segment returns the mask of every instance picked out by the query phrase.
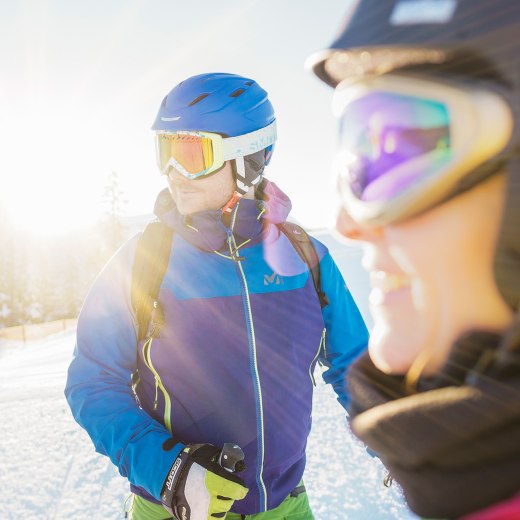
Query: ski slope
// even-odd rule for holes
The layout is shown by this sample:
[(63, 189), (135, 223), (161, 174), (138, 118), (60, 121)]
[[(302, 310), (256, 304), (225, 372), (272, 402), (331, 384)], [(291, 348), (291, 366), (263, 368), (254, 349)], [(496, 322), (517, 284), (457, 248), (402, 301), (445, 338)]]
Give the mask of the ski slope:
[[(124, 503), (128, 495), (128, 485), (107, 458), (96, 454), (87, 434), (74, 422), (63, 394), (67, 369), (74, 346), (74, 331), (70, 331), (24, 346), (2, 344), (0, 350), (0, 517), (4, 520), (61, 519), (89, 520), (124, 519)], [(314, 400), (313, 425), (308, 447), (308, 464), (304, 478), (316, 520), (405, 520), (417, 518), (405, 507), (397, 485), (387, 488), (382, 483), (386, 473), (379, 460), (368, 456), (361, 443), (349, 433), (343, 410), (336, 400), (332, 389), (323, 384), (317, 373), (317, 384)], [(362, 303), (366, 298), (367, 286), (366, 275), (360, 270), (358, 250), (343, 247), (338, 252), (337, 261), (363, 313), (368, 312)]]
[[(126, 481), (119, 475), (108, 459), (95, 453), (88, 437), (73, 420), (63, 394), (66, 372), (74, 344), (73, 331), (19, 348), (2, 350), (0, 361), (0, 490), (0, 519), (14, 519), (119, 519), (124, 517), (123, 504), (128, 494)], [(397, 487), (385, 488), (382, 483), (385, 473), (381, 463), (367, 455), (362, 445), (349, 434), (343, 412), (332, 391), (317, 378), (317, 386), (314, 399), (313, 428), (309, 441), (308, 462), (305, 478), (310, 500), (317, 520), (382, 520), (414, 518), (403, 505)]]

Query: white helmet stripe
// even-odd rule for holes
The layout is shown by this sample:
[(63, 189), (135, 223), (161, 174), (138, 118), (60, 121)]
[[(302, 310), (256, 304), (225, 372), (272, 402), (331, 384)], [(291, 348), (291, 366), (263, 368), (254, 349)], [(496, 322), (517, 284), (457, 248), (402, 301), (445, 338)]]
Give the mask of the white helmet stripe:
[(223, 157), (225, 161), (252, 154), (268, 147), (274, 144), (277, 138), (276, 121), (273, 121), (272, 123), (265, 127), (250, 133), (238, 136), (226, 138), (223, 139)]

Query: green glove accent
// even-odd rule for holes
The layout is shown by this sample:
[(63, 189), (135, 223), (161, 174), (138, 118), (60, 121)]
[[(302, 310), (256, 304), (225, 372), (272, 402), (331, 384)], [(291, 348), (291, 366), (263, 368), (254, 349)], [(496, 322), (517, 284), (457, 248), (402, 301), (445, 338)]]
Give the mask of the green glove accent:
[(224, 518), (236, 500), (244, 499), (248, 491), (242, 479), (235, 474), (227, 471), (217, 463), (221, 450), (211, 444), (187, 445), (175, 460), (166, 478), (161, 494), (161, 499), (164, 507), (178, 520), (212, 520), (216, 518)]

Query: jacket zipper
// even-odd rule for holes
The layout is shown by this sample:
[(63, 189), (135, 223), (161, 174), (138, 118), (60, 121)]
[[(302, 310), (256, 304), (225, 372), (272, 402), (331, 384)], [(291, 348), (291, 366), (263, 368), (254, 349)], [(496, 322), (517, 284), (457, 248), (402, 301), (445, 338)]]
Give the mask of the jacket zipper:
[(322, 331), (321, 339), (320, 340), (318, 349), (315, 356), (314, 356), (309, 367), (309, 375), (313, 385), (316, 386), (316, 384), (312, 369), (313, 363), (315, 362), (323, 348), (324, 353), (324, 357), (326, 357), (326, 329), (325, 327)]
[(155, 379), (155, 396), (153, 408), (155, 411), (158, 406), (158, 390), (160, 389), (163, 395), (165, 403), (164, 412), (164, 423), (170, 434), (172, 434), (171, 421), (171, 399), (162, 382), (158, 372), (154, 367), (151, 358), (151, 348), (154, 337), (152, 334), (143, 345), (143, 357), (146, 365), (153, 374)]
[(259, 463), (257, 469), (256, 479), (259, 490), (261, 511), (267, 511), (267, 493), (265, 484), (263, 480), (264, 454), (265, 450), (264, 441), (264, 420), (261, 383), (259, 375), (254, 326), (247, 281), (241, 264), (241, 260), (232, 231), (236, 215), (237, 206), (233, 215), (231, 224), (227, 231), (229, 249), (234, 262), (240, 275), (239, 277), (242, 289), (242, 297), (245, 310), (249, 341), (250, 357), (250, 365), (255, 393), (255, 400), (258, 429), (258, 443)]

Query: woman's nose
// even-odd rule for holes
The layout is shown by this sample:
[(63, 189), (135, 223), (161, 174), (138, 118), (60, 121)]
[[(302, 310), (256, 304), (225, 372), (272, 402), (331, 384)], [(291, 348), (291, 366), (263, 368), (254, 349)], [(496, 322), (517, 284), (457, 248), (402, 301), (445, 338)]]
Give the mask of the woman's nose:
[(336, 222), (336, 230), (343, 236), (350, 239), (368, 242), (374, 242), (380, 240), (384, 235), (383, 227), (370, 227), (357, 223), (347, 212), (344, 208), (341, 208), (338, 214)]

